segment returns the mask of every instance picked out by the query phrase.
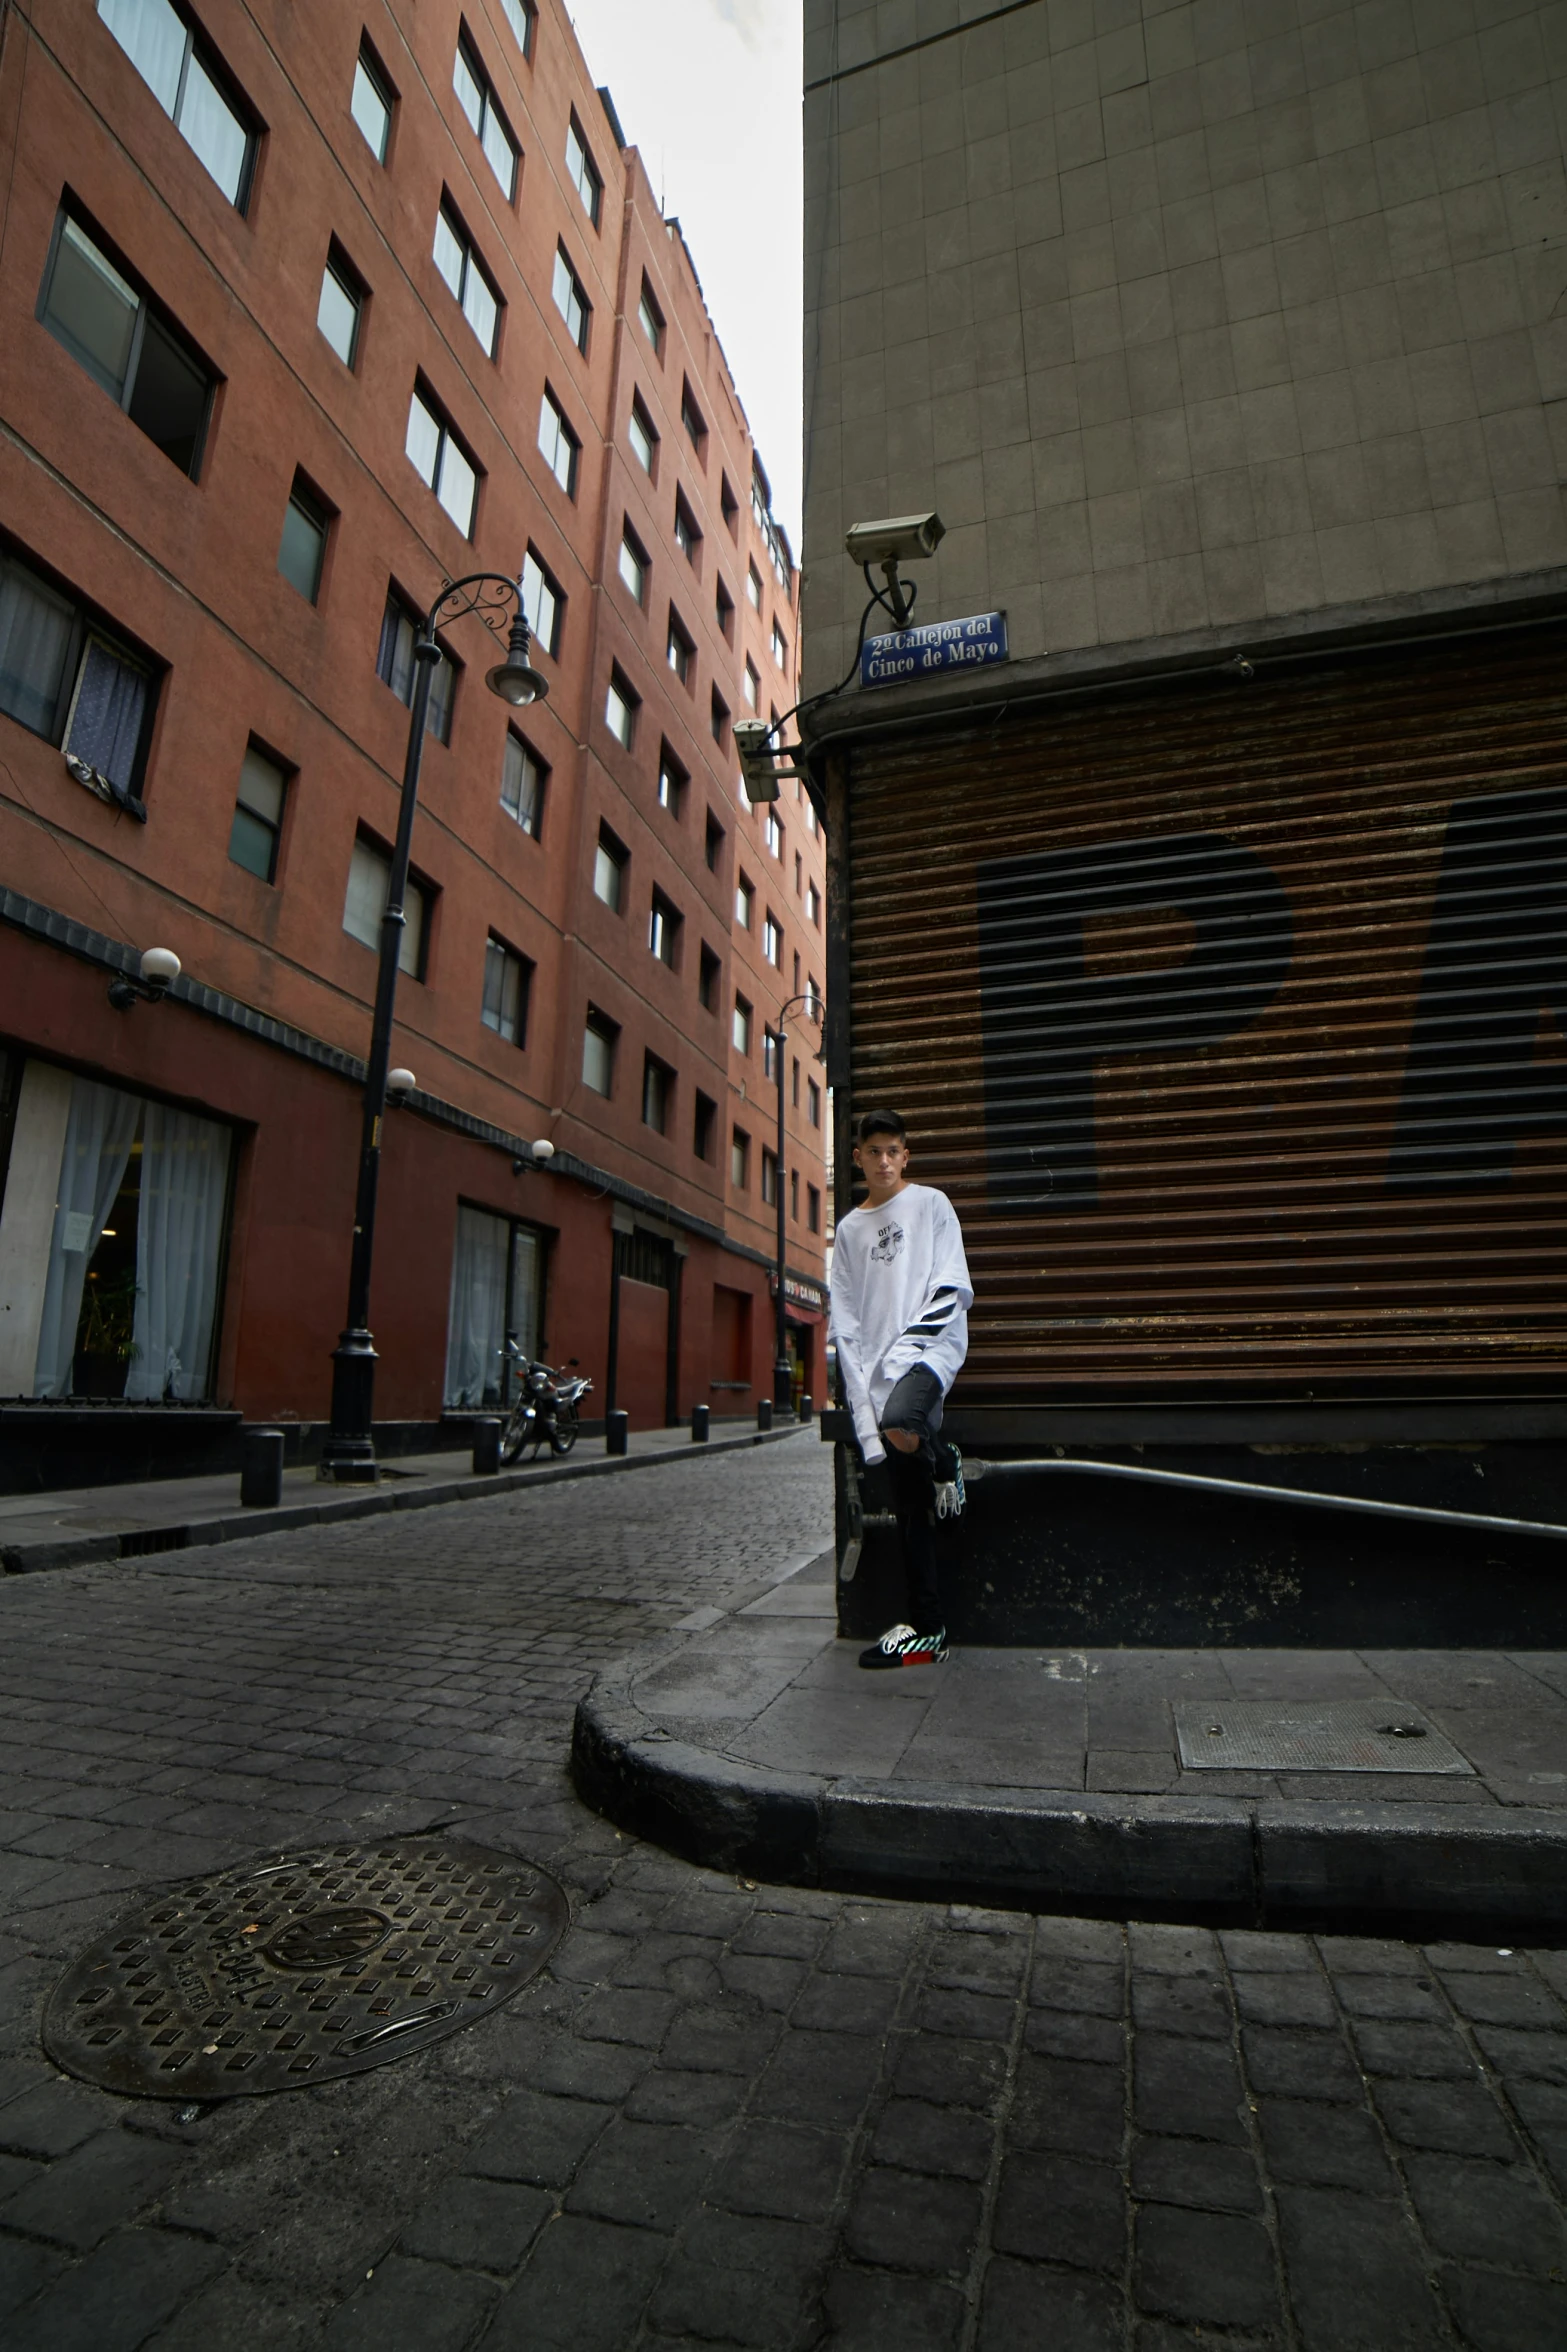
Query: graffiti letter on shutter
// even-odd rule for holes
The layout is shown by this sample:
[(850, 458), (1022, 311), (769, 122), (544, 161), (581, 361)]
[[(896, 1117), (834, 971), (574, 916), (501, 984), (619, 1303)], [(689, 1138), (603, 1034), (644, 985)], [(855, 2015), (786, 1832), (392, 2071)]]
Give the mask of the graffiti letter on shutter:
[[(993, 1201), (1044, 1207), (1091, 1204), (1099, 1193), (1094, 1126), (1094, 1067), (1114, 1056), (1184, 1054), (1245, 1028), (1272, 1002), (1288, 971), (1294, 938), (1290, 907), (1276, 876), (1253, 852), (1217, 833), (1140, 837), (1061, 852), (991, 861), (979, 867), (976, 886), (984, 1050), (989, 1188)], [(1147, 909), (1176, 910), (1194, 926), (1193, 948), (1180, 964), (1117, 976), (1089, 971), (1084, 960), (1086, 922)]]
[(1390, 1190), (1436, 1190), (1501, 1185), (1512, 1176), (1516, 1142), (1542, 1132), (1567, 1132), (1567, 1063), (1538, 1058), (1542, 1015), (1567, 1030), (1567, 795), (1558, 788), (1461, 799), (1450, 812), (1388, 1173)]

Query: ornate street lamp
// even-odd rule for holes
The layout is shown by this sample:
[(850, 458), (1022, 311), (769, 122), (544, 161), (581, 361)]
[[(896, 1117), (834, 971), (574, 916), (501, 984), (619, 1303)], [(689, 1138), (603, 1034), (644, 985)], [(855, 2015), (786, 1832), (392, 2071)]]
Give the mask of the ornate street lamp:
[(361, 1147), (352, 1242), (346, 1324), (333, 1355), (331, 1425), (320, 1463), (320, 1476), (344, 1482), (373, 1482), (378, 1474), (372, 1434), (376, 1350), (367, 1324), (383, 1121), (390, 1091), (389, 1063), (414, 818), (433, 671), (442, 657), (436, 635), (439, 624), (473, 613), (500, 639), (512, 613), (506, 657), (485, 674), (488, 689), (516, 708), (546, 697), (549, 683), (529, 662), (529, 637), (520, 579), (483, 571), (445, 584), (422, 622), (414, 648), (415, 678), (398, 825), (382, 925), (372, 1031), (364, 1085)]
[(785, 1016), (795, 1007), (803, 1004), (811, 1021), (821, 1021), (821, 1001), (813, 990), (789, 998), (779, 1008), (776, 1028), (771, 1032), (775, 1044), (777, 1099), (777, 1149), (775, 1165), (776, 1221), (775, 1326), (775, 1350), (773, 1398), (775, 1413), (792, 1409), (792, 1386), (787, 1345), (787, 1314), (785, 1289), (786, 1220), (785, 1197)]

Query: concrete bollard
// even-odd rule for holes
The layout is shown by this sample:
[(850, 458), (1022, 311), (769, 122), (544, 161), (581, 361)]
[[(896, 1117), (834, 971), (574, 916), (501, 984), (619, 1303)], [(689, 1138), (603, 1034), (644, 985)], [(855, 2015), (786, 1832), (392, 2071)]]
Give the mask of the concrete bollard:
[(757, 1410), (757, 1427), (759, 1432), (771, 1431), (773, 1424), (773, 1401), (769, 1398), (764, 1398), (758, 1401)]
[(473, 1475), (488, 1475), (498, 1473), (500, 1466), (500, 1449), (503, 1424), (499, 1417), (485, 1416), (477, 1420), (474, 1426), (474, 1440), (472, 1458)]
[(804, 1392), (800, 1399), (798, 1414), (799, 1423), (803, 1426), (807, 1426), (811, 1424), (813, 1417), (813, 1400), (809, 1392)]
[(605, 1449), (608, 1456), (626, 1456), (628, 1448), (629, 1421), (627, 1412), (622, 1409), (614, 1409), (607, 1414), (605, 1428)]
[(274, 1508), (281, 1504), (282, 1495), (285, 1437), (281, 1429), (251, 1427), (243, 1430), (240, 1502), (243, 1507)]
[(692, 1410), (691, 1421), (691, 1441), (695, 1444), (703, 1444), (709, 1442), (710, 1430), (710, 1407), (705, 1404), (695, 1404)]

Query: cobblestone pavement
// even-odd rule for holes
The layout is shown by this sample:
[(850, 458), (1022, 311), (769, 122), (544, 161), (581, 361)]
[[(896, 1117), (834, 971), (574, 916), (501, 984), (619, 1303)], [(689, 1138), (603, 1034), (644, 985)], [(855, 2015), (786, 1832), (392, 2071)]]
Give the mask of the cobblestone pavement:
[[(571, 1703), (597, 1666), (823, 1541), (829, 1512), (826, 1454), (809, 1438), (740, 1457), (215, 1551), (7, 1581), (0, 1596), (0, 2328), (9, 2352), (244, 2352), (724, 2346), (1163, 2352), (1198, 2346), (1528, 2351), (1567, 2344), (1567, 1955), (1098, 1924), (754, 1887), (692, 1869), (614, 1832), (575, 1801), (562, 1772)], [(38, 2014), (61, 1964), (146, 1886), (275, 1848), (440, 1823), (533, 1856), (570, 1888), (577, 1920), (550, 1968), (498, 2018), (370, 2075), (200, 2112), (113, 2098), (57, 2076), (38, 2053)]]

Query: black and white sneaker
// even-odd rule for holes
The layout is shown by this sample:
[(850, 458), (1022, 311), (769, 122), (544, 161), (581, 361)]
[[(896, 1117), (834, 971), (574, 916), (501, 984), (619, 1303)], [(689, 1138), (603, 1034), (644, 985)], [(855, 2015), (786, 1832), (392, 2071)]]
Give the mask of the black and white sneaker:
[(961, 1455), (957, 1448), (951, 1448), (954, 1467), (952, 1479), (936, 1483), (934, 1491), (936, 1516), (941, 1519), (960, 1517), (965, 1505), (966, 1496)]
[(947, 1642), (944, 1629), (921, 1633), (905, 1622), (888, 1629), (879, 1641), (862, 1652), (858, 1662), (862, 1669), (887, 1669), (940, 1663), (947, 1656)]

